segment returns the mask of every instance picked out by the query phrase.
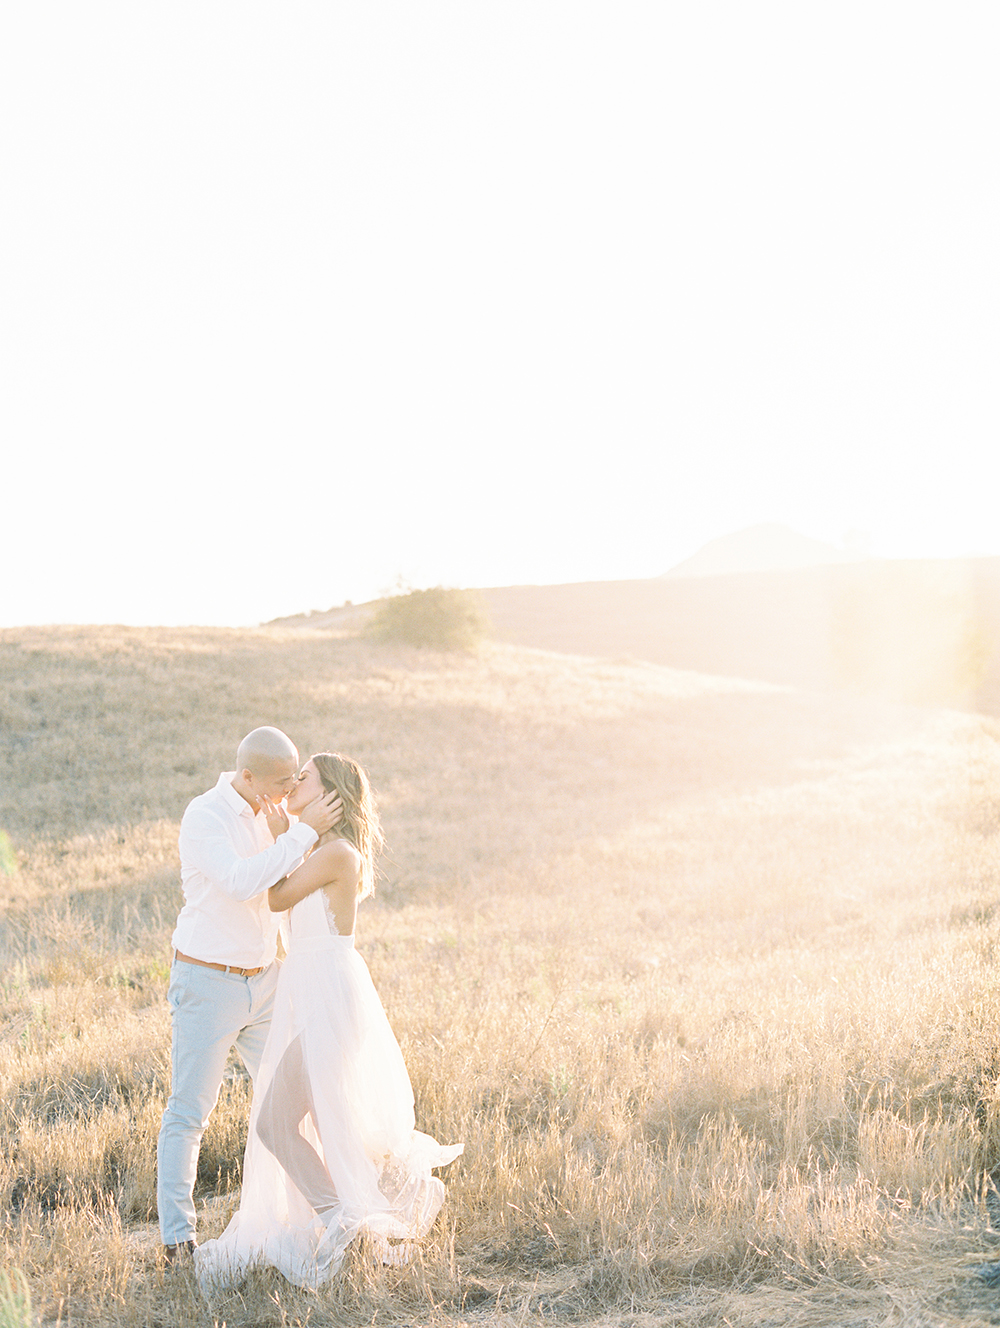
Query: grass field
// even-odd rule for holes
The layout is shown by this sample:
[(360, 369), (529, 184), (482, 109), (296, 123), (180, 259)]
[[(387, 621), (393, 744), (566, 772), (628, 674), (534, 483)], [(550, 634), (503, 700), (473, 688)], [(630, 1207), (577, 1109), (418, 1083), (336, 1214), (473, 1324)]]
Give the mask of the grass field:
[[(0, 1199), (4, 1215), (0, 1268), (23, 1275), (44, 1324), (121, 1326), (538, 1323), (728, 1326), (1000, 1323), (1000, 1296), (970, 1275), (972, 1265), (1000, 1255), (989, 1221), (990, 1174), (1000, 1162), (997, 943), (1000, 932), (1000, 727), (979, 715), (868, 702), (692, 674), (628, 660), (597, 660), (496, 645), (468, 657), (392, 648), (325, 631), (25, 627), (0, 631), (0, 821), (18, 858), (14, 874), (0, 877)], [(408, 1060), (421, 1128), (467, 1149), (445, 1174), (449, 1200), (418, 1264), (376, 1272), (359, 1249), (339, 1280), (319, 1294), (298, 1291), (266, 1272), (210, 1302), (159, 1260), (155, 1227), (155, 1140), (170, 1075), (166, 986), (170, 934), (180, 901), (175, 834), (186, 801), (212, 784), (246, 730), (264, 721), (285, 728), (304, 753), (333, 746), (363, 761), (380, 796), (389, 848), (380, 891), (359, 915), (358, 940)], [(199, 1173), (200, 1235), (219, 1231), (236, 1201), (250, 1093), (235, 1065), (205, 1140)]]

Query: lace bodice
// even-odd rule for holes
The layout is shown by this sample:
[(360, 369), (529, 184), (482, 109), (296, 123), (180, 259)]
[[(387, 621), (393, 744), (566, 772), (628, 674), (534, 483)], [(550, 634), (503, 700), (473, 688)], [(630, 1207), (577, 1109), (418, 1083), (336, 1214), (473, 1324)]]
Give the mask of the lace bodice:
[(289, 913), (289, 927), (292, 943), (313, 938), (333, 937), (353, 942), (353, 935), (342, 936), (337, 927), (334, 915), (325, 890), (320, 888), (297, 903)]
[(338, 929), (332, 907), (331, 907), (327, 893), (325, 889), (321, 889), (317, 892), (321, 897), (325, 916), (330, 934), (338, 936), (341, 934)]

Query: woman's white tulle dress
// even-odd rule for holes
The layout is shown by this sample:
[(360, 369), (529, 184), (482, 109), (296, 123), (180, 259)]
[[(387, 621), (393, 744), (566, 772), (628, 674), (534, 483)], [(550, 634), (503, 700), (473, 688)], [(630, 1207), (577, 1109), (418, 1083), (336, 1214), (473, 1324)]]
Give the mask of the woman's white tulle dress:
[(443, 1146), (415, 1129), (413, 1093), (405, 1064), (364, 961), (354, 948), (354, 937), (338, 935), (322, 889), (297, 903), (289, 915), (290, 943), (277, 985), (273, 1020), (254, 1091), (244, 1163), (240, 1207), (219, 1239), (206, 1242), (194, 1252), (198, 1281), (207, 1288), (233, 1284), (250, 1266), (272, 1265), (294, 1284), (316, 1288), (337, 1272), (350, 1242), (363, 1231), (385, 1263), (403, 1263), (412, 1251), (411, 1242), (427, 1233), (444, 1200), (444, 1185), (430, 1170), (447, 1164), (462, 1152), (463, 1145)]

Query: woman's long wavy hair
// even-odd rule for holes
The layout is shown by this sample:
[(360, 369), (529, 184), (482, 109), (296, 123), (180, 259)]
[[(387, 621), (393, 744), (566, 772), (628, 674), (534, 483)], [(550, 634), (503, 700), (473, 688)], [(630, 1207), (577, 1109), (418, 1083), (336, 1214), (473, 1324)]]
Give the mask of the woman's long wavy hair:
[(362, 863), (359, 898), (374, 894), (376, 874), (375, 861), (384, 844), (379, 817), (371, 787), (366, 773), (356, 762), (338, 753), (320, 752), (311, 758), (319, 774), (325, 790), (337, 792), (342, 800), (344, 811), (343, 820), (333, 829), (337, 834), (351, 842), (361, 855)]

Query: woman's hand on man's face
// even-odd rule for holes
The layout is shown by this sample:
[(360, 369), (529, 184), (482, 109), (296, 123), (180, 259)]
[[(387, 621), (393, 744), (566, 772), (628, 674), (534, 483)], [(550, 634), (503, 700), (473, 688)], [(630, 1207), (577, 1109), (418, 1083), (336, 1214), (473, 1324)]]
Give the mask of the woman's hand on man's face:
[(343, 806), (341, 798), (334, 790), (316, 798), (305, 807), (299, 817), (300, 821), (310, 826), (321, 836), (340, 822), (343, 817)]

